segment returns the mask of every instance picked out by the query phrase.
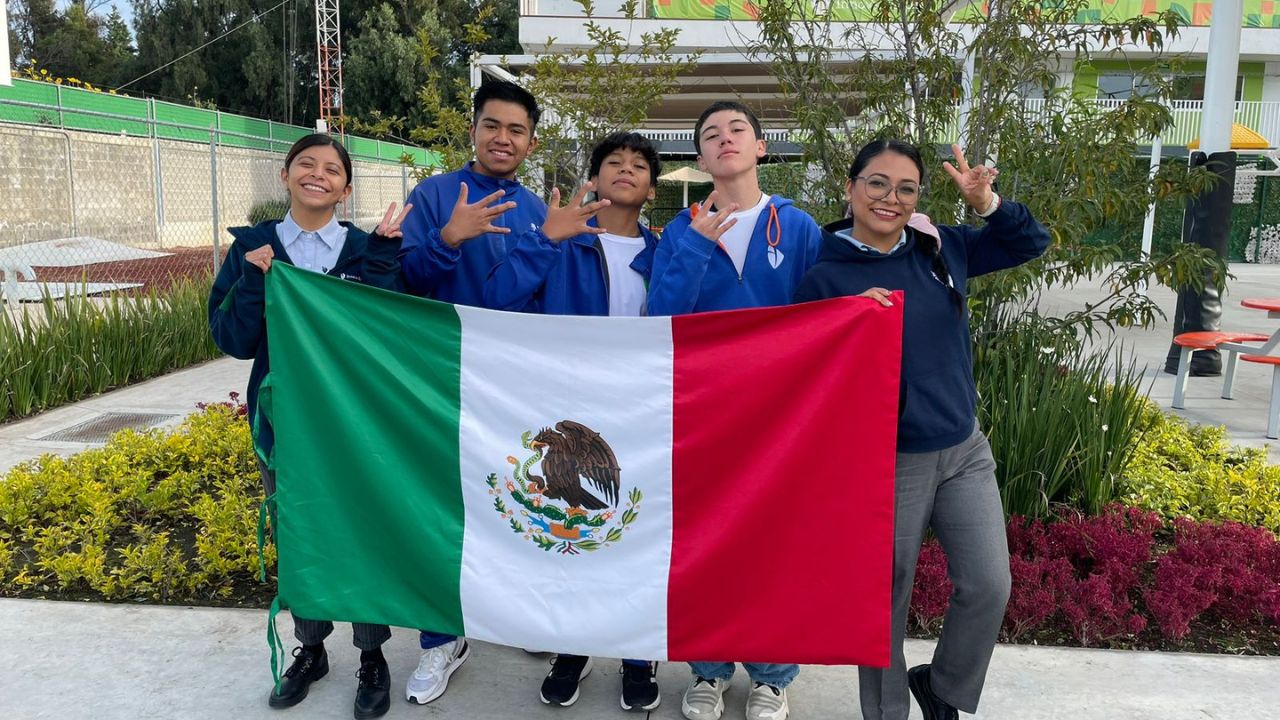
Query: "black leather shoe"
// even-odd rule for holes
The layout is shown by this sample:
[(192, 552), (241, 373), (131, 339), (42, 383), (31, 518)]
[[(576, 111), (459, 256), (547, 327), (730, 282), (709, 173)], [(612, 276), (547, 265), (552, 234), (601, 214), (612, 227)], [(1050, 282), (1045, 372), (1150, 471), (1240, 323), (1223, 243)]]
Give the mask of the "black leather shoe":
[(273, 690), (269, 698), (269, 705), (274, 708), (286, 708), (298, 704), (307, 696), (310, 684), (326, 675), (329, 669), (326, 652), (322, 649), (318, 652), (312, 652), (303, 647), (295, 647), (292, 654), (295, 659), (283, 676), (278, 690)]
[(356, 675), (359, 681), (356, 697), (354, 703), (354, 717), (358, 720), (380, 717), (388, 712), (390, 705), (390, 679), (388, 666), (385, 661), (369, 661), (362, 664)]
[(934, 694), (931, 687), (930, 665), (926, 664), (915, 667), (908, 671), (908, 684), (911, 692), (921, 709), (924, 720), (958, 720), (959, 715), (957, 709), (949, 705)]

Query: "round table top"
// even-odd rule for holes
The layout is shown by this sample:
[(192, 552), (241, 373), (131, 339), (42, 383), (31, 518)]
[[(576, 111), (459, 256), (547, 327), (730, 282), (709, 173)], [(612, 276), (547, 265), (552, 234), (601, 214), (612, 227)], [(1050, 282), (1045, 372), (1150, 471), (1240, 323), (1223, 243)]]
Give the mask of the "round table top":
[(1280, 297), (1274, 297), (1272, 298), (1246, 298), (1241, 301), (1241, 305), (1244, 307), (1264, 310), (1272, 312), (1280, 312)]

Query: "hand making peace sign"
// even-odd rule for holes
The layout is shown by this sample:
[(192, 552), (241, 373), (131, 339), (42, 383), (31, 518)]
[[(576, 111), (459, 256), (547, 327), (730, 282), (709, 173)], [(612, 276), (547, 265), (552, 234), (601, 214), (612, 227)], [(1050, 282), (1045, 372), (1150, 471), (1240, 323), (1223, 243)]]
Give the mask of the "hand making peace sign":
[(403, 233), (401, 227), (403, 221), (413, 207), (412, 203), (407, 203), (398, 215), (395, 215), (396, 203), (392, 202), (389, 206), (381, 221), (373, 233), (388, 238), (403, 238)]
[(943, 167), (951, 177), (967, 203), (980, 213), (985, 212), (993, 202), (992, 184), (999, 173), (998, 169), (984, 165), (970, 167), (959, 145), (953, 143), (952, 150), (959, 169), (948, 162), (944, 162)]

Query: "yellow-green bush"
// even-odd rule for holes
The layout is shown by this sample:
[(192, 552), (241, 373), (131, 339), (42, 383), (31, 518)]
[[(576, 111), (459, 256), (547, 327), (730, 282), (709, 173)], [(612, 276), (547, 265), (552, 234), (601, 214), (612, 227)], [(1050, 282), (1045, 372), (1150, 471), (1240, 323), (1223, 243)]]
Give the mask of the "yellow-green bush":
[[(258, 568), (257, 521), (261, 492), (248, 426), (237, 407), (219, 403), (189, 416), (176, 431), (120, 432), (103, 447), (65, 458), (49, 455), (14, 468), (0, 482), (0, 594), (80, 593), (113, 599), (140, 598), (167, 601), (198, 601), (230, 597), (238, 584), (252, 582)], [(274, 548), (266, 547), (266, 560), (274, 563)]]
[(1268, 464), (1265, 449), (1229, 446), (1223, 427), (1195, 425), (1161, 411), (1153, 404), (1149, 404), (1143, 418), (1144, 432), (1123, 476), (1120, 491), (1121, 502), (1160, 513), (1169, 518), (1184, 516), (1202, 520), (1229, 520), (1267, 528), (1280, 535), (1280, 466)]

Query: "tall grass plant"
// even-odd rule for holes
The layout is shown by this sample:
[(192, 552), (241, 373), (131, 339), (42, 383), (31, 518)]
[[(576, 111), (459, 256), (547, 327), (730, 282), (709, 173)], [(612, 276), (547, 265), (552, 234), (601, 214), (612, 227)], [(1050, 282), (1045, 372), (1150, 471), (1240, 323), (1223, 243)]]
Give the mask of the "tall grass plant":
[(979, 414), (981, 425), (990, 436), (1005, 513), (1045, 518), (1053, 505), (1068, 505), (1089, 514), (1097, 514), (1116, 497), (1116, 488), (1141, 436), (1147, 389), (1143, 387), (1142, 372), (1120, 346), (1110, 346), (1097, 350), (1087, 350), (1070, 334), (1053, 330), (1053, 325), (1036, 315), (991, 317), (977, 336), (975, 350), (975, 377), (980, 397)]
[(105, 298), (92, 298), (83, 292), (56, 299), (46, 293), (37, 312), (23, 312), (15, 303), (0, 313), (0, 423), (30, 415), (126, 384), (136, 382), (219, 356), (209, 334), (206, 307), (211, 280), (208, 276), (175, 282), (168, 290), (137, 296), (118, 294)]

